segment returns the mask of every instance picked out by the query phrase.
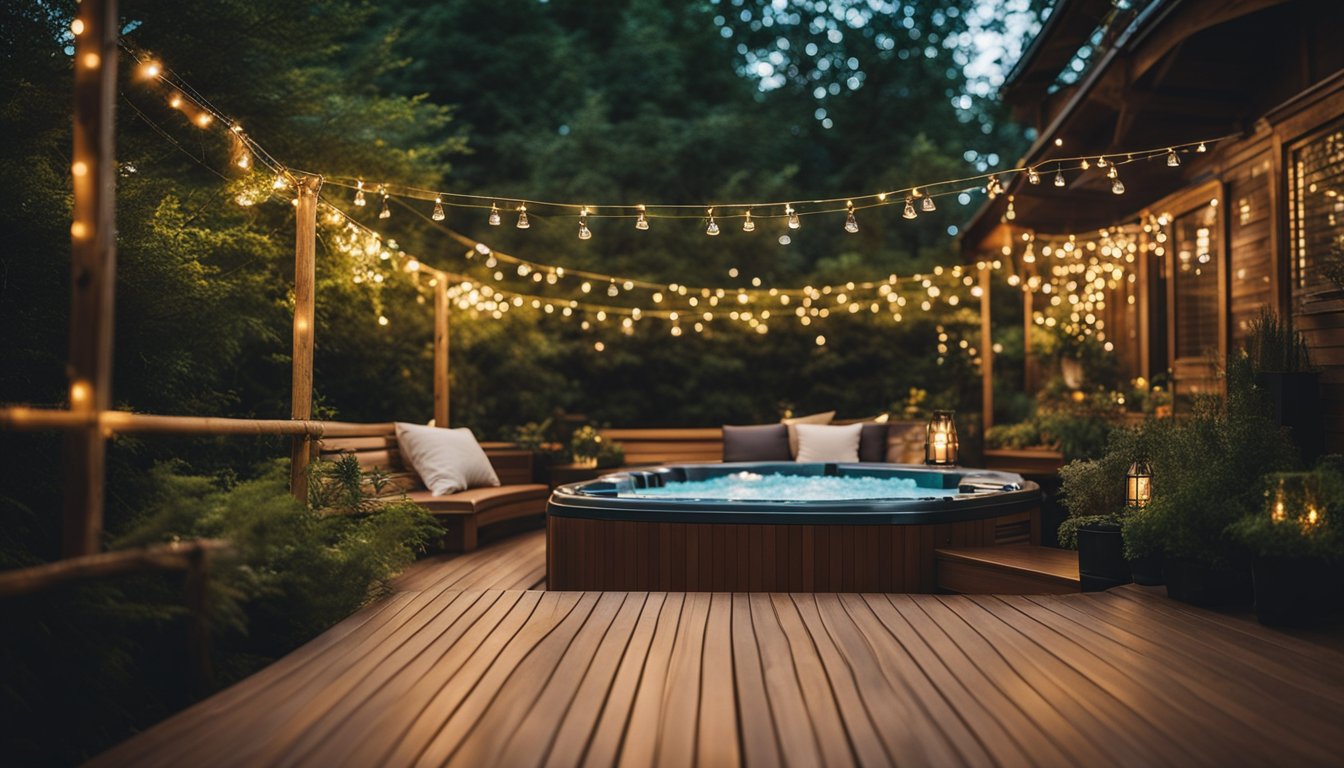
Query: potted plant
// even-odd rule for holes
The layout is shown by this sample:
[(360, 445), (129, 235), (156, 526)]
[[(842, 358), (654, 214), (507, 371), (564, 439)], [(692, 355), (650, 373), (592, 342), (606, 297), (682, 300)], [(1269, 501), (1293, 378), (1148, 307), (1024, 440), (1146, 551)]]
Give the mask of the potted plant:
[(1255, 384), (1268, 406), (1275, 422), (1289, 429), (1304, 458), (1310, 461), (1321, 455), (1324, 448), (1324, 423), (1320, 416), (1320, 371), (1313, 367), (1305, 338), (1270, 309), (1264, 309), (1250, 324), (1246, 347), (1254, 373)]
[(1236, 354), (1229, 361), (1225, 374), (1226, 394), (1224, 398), (1208, 397), (1198, 398), (1191, 413), (1180, 419), (1156, 419), (1143, 426), (1154, 479), (1152, 501), (1125, 521), (1125, 530), (1139, 547), (1160, 541), (1165, 554), (1163, 576), (1170, 597), (1199, 605), (1225, 605), (1249, 602), (1251, 595), (1250, 552), (1227, 531), (1230, 525), (1260, 505), (1260, 479), (1265, 473), (1293, 469), (1297, 455), (1284, 430), (1270, 419), (1253, 383), (1253, 373), (1247, 354)]
[(1264, 507), (1245, 516), (1231, 527), (1230, 531), (1254, 553), (1253, 572), (1255, 612), (1261, 623), (1273, 625), (1308, 626), (1322, 623), (1330, 614), (1330, 598), (1336, 586), (1331, 562), (1344, 554), (1344, 536), (1335, 517), (1344, 506), (1344, 477), (1341, 473), (1341, 457), (1330, 457), (1312, 472), (1272, 474), (1266, 478)]
[(570, 444), (572, 457), (576, 464), (592, 467), (598, 467), (598, 458), (603, 446), (603, 439), (596, 429), (590, 425), (584, 425), (576, 430), (571, 437)]
[(1062, 546), (1076, 547), (1079, 553), (1080, 582), (1084, 591), (1097, 591), (1131, 582), (1131, 566), (1126, 557), (1126, 544), (1122, 531), (1126, 520), (1138, 505), (1147, 503), (1146, 487), (1142, 498), (1132, 498), (1129, 475), (1141, 460), (1143, 449), (1143, 433), (1135, 429), (1115, 430), (1106, 451), (1096, 459), (1076, 460), (1060, 469), (1062, 488), (1061, 501), (1071, 516), (1060, 525), (1059, 539)]

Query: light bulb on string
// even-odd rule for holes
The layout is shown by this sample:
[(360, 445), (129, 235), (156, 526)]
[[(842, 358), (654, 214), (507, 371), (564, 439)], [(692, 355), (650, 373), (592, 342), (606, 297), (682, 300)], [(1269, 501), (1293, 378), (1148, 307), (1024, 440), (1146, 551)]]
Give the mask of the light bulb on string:
[(847, 203), (847, 218), (844, 227), (845, 231), (852, 234), (859, 232), (859, 226), (855, 216), (853, 203), (851, 201)]
[(1113, 176), (1112, 193), (1116, 195), (1122, 195), (1125, 191), (1125, 187), (1118, 175)]
[(528, 229), (530, 226), (527, 215), (525, 204), (521, 204), (516, 208), (519, 214), (518, 219), (516, 224), (516, 228), (521, 229)]
[(1174, 148), (1169, 148), (1167, 153), (1166, 164), (1170, 167), (1177, 167), (1181, 164), (1178, 156), (1174, 150)]
[(382, 190), (381, 205), (378, 217), (380, 219), (387, 219), (391, 217), (388, 201), (388, 195), (384, 186)]
[(1033, 185), (1038, 185), (1040, 182), (1040, 176), (1038, 172), (1033, 168), (1028, 168), (1028, 182)]
[(752, 221), (750, 209), (745, 213), (745, 217), (742, 228), (742, 232), (753, 232), (756, 228), (756, 224)]
[(1196, 152), (1205, 153), (1207, 149), (1205, 142), (1200, 142), (1196, 149)]
[(1061, 170), (1057, 170), (1054, 180), (1054, 186), (1061, 188), (1066, 186), (1066, 182)]
[(1014, 205), (1014, 196), (1009, 196), (1008, 202), (1004, 218), (1010, 221), (1015, 220), (1016, 216)]
[[(902, 215), (907, 220), (916, 218), (917, 214), (911, 198), (907, 197), (904, 207)], [(927, 201), (929, 198), (925, 198)]]
[(1104, 155), (1099, 157), (1097, 161), (1097, 165), (1099, 168), (1103, 167), (1107, 167), (1108, 163)]
[(800, 228), (801, 224), (799, 216), (795, 210), (791, 205), (786, 205), (785, 212), (787, 216), (787, 227), (795, 230)]
[(639, 211), (637, 220), (635, 224), (635, 228), (641, 231), (645, 231), (649, 229), (649, 223), (646, 216), (645, 206), (641, 203), (638, 207)]
[(578, 239), (585, 240), (591, 239), (592, 235), (591, 231), (588, 227), (586, 221), (588, 213), (588, 208), (584, 207), (581, 212), (579, 220)]
[(1002, 190), (1001, 186), (996, 176), (991, 175), (988, 180), (986, 185), (985, 192), (990, 199), (994, 199)]
[(1083, 158), (1080, 163), (1080, 170), (1086, 171), (1090, 169), (1090, 165), (1089, 161), (1085, 158)]
[(283, 174), (277, 174), (273, 182), (272, 189), (279, 190), (283, 189), (287, 186), (287, 182)]
[(500, 226), (502, 222), (501, 215), (497, 205), (492, 202), (490, 213), (488, 217), (488, 224), (491, 226)]
[(445, 214), (441, 196), (436, 196), (435, 203), (432, 212), (431, 218), (435, 221), (441, 221), (445, 219)]
[(718, 236), (721, 230), (715, 221), (713, 213), (713, 207), (707, 209), (708, 217), (708, 222), (706, 230), (706, 235), (711, 236)]
[(358, 207), (364, 207), (366, 204), (366, 200), (364, 190), (364, 182), (361, 180), (357, 182), (356, 193), (354, 199), (354, 205)]
[(932, 196), (926, 196), (922, 199), (921, 208), (924, 212), (932, 212), (936, 210), (936, 206)]

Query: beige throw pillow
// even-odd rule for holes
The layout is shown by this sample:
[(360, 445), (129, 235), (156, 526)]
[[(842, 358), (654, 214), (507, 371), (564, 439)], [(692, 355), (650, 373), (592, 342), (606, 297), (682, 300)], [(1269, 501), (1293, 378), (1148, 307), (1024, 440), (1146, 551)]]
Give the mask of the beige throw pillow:
[(781, 420), (788, 430), (790, 456), (796, 458), (798, 454), (799, 444), (795, 427), (799, 424), (816, 424), (825, 425), (830, 424), (837, 411), (831, 411), (803, 416), (786, 418)]
[(799, 446), (796, 462), (845, 463), (855, 463), (860, 459), (858, 455), (862, 424), (838, 426), (809, 424), (800, 424), (795, 427), (798, 436)]
[(414, 470), (434, 496), (442, 496), (476, 487), (497, 487), (501, 484), (495, 470), (469, 428), (445, 429), (398, 422), (395, 426), (398, 443), (404, 462)]

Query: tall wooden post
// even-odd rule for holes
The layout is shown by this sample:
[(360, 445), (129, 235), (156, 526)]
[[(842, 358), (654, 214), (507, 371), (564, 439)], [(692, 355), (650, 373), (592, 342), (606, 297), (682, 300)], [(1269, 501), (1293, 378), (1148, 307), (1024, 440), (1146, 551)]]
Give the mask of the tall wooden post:
[[(293, 326), (292, 388), (291, 418), (306, 420), (312, 417), (313, 360), (314, 352), (315, 262), (317, 197), (322, 181), (317, 176), (297, 179), (296, 235), (295, 302)], [(293, 438), (291, 456), (291, 492), (301, 501), (307, 501), (307, 468), (311, 459), (312, 441), (308, 435)]]
[(447, 276), (441, 273), (437, 275), (435, 297), (434, 362), (434, 417), (436, 426), (447, 429), (450, 425), (450, 373), (449, 366), (450, 310)]
[(1029, 394), (1034, 394), (1036, 390), (1036, 374), (1035, 367), (1036, 363), (1032, 350), (1031, 339), (1033, 328), (1034, 301), (1032, 291), (1023, 285), (1023, 311), (1024, 315), (1023, 328), (1024, 380), (1024, 391)]
[(990, 301), (991, 283), (990, 277), (992, 265), (986, 261), (980, 269), (979, 284), (981, 291), (980, 303), (981, 327), (982, 391), (982, 430), (988, 430), (993, 424), (993, 369), (994, 353), (992, 345)]
[[(116, 0), (86, 0), (79, 7), (75, 42), (72, 173), (73, 184), (72, 259), (72, 297), (70, 318), (69, 393), (71, 410), (94, 415), (110, 407), (116, 252), (115, 239), (114, 109), (116, 94), (118, 15)], [(65, 442), (65, 494), (62, 551), (67, 558), (99, 551), (102, 526), (106, 443), (96, 417), (88, 426), (68, 432)]]

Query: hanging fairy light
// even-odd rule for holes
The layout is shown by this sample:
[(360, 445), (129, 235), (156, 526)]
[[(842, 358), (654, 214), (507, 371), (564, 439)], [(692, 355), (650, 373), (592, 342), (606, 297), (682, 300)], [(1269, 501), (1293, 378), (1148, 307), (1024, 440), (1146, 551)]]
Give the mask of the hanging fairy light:
[(1104, 156), (1099, 156), (1097, 162), (1097, 167), (1102, 168), (1107, 167), (1108, 162)]
[(753, 232), (756, 228), (756, 224), (752, 221), (750, 209), (745, 213), (745, 217), (742, 228), (742, 232)]
[(1055, 187), (1062, 188), (1066, 186), (1066, 182), (1061, 170), (1057, 170), (1055, 177), (1053, 182)]
[(378, 216), (379, 219), (387, 219), (391, 217), (388, 199), (388, 194), (385, 186), (381, 188), (381, 207)]
[(1112, 165), (1109, 170), (1108, 176), (1112, 181), (1112, 190), (1113, 194), (1118, 195), (1124, 194), (1125, 190), (1124, 183), (1120, 180), (1116, 166)]
[(922, 199), (921, 208), (925, 212), (932, 212), (936, 210), (936, 206), (932, 196), (926, 196)]
[(586, 240), (591, 239), (592, 235), (591, 231), (587, 225), (588, 208), (585, 206), (581, 211), (579, 219), (578, 238), (582, 240)]
[(431, 217), (433, 221), (441, 221), (445, 219), (445, 214), (441, 196), (436, 196), (435, 202)]
[(488, 224), (491, 226), (500, 226), (502, 222), (501, 214), (496, 204), (492, 203), (490, 213), (488, 217)]
[(1014, 204), (1014, 196), (1009, 196), (1009, 197), (1005, 214), (1005, 219), (1011, 221), (1016, 218), (1016, 214)]
[(915, 219), (917, 215), (912, 198), (907, 197), (905, 203), (902, 215), (904, 219), (910, 220)]
[(1168, 149), (1166, 161), (1167, 166), (1172, 167), (1177, 167), (1181, 164), (1179, 158), (1173, 147)]
[(364, 190), (364, 182), (361, 180), (357, 182), (356, 192), (354, 198), (354, 205), (358, 207), (364, 207), (366, 204), (366, 200)]
[(647, 231), (649, 228), (649, 223), (647, 219), (645, 207), (642, 203), (638, 207), (639, 213), (635, 225), (636, 230)]
[(852, 201), (847, 201), (847, 217), (844, 226), (845, 231), (852, 234), (859, 232), (859, 226), (857, 222), (854, 210), (854, 205)]
[(1205, 142), (1201, 141), (1196, 148), (1196, 152), (1205, 153), (1207, 149)]
[(518, 219), (516, 224), (516, 228), (521, 229), (528, 229), (530, 226), (527, 215), (526, 204), (521, 204), (516, 208), (519, 214)]
[(801, 225), (799, 216), (795, 209), (790, 205), (786, 205), (785, 212), (787, 216), (787, 227), (795, 230), (800, 228)]
[(1028, 168), (1028, 182), (1033, 185), (1038, 185), (1040, 182), (1040, 176), (1035, 168)]
[(720, 234), (720, 229), (714, 218), (714, 209), (711, 207), (707, 209), (708, 221), (706, 229), (706, 235), (711, 236), (716, 236)]

